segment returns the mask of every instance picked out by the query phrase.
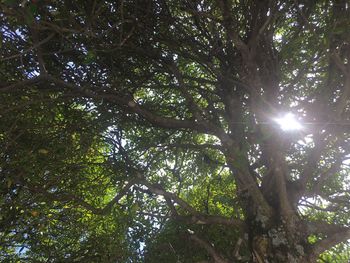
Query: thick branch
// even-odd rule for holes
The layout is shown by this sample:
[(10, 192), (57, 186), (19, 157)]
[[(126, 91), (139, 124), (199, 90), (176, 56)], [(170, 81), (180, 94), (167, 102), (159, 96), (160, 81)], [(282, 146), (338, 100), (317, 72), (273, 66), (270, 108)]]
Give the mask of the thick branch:
[(95, 93), (88, 87), (82, 87), (62, 80), (50, 75), (41, 75), (35, 78), (6, 86), (4, 87), (0, 87), (0, 91), (7, 92), (5, 91), (10, 91), (39, 83), (41, 81), (45, 81), (56, 84), (58, 89), (66, 89), (70, 92), (76, 93), (77, 95), (97, 99), (105, 99), (105, 100), (126, 108), (126, 110), (133, 112), (141, 116), (155, 126), (163, 128), (174, 129), (188, 129), (216, 136), (223, 141), (232, 145), (233, 143), (232, 139), (226, 134), (224, 130), (208, 122), (204, 121), (181, 120), (168, 117), (160, 116), (150, 111), (141, 105), (132, 100), (129, 96), (111, 93)]
[(341, 116), (344, 111), (346, 108), (350, 99), (350, 68), (349, 70), (345, 76), (345, 80), (343, 89), (340, 98), (336, 107), (336, 118), (337, 120), (341, 119)]
[[(235, 154), (234, 152), (230, 152), (225, 154), (227, 164), (234, 173), (236, 179), (238, 190), (241, 193), (248, 192), (251, 198), (254, 203), (254, 207), (249, 207), (257, 213), (262, 213), (266, 216), (270, 217), (273, 213), (272, 209), (265, 199), (256, 182), (252, 177), (249, 172), (249, 166), (247, 160), (245, 160), (247, 164), (242, 163), (245, 161), (236, 156), (240, 153)], [(237, 164), (237, 162), (238, 161), (241, 163)], [(257, 211), (260, 210), (260, 212)]]
[(341, 232), (345, 232), (349, 230), (349, 228), (343, 226), (331, 224), (328, 223), (323, 221), (314, 221), (312, 222), (306, 222), (307, 229), (306, 230), (308, 234), (319, 234), (332, 235)]
[(313, 245), (310, 255), (311, 259), (316, 259), (320, 254), (336, 245), (349, 239), (350, 239), (350, 229), (346, 227), (343, 231), (330, 234), (324, 239), (320, 241), (319, 241)]
[(241, 39), (238, 33), (234, 31), (235, 29), (233, 22), (234, 22), (232, 15), (230, 11), (230, 5), (227, 0), (217, 0), (217, 3), (223, 16), (223, 24), (226, 30), (229, 40), (233, 43), (234, 43), (237, 48), (242, 54), (246, 59), (249, 55), (249, 51), (248, 47)]

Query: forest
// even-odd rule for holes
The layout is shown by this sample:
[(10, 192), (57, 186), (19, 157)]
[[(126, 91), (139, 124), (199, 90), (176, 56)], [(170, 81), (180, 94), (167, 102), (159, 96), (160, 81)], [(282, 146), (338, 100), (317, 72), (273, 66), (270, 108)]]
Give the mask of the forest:
[(227, 263), (240, 262), (267, 263), (350, 262), (350, 9), (348, 0), (50, 0), (0, 0), (0, 261), (6, 263), (39, 262), (130, 263)]

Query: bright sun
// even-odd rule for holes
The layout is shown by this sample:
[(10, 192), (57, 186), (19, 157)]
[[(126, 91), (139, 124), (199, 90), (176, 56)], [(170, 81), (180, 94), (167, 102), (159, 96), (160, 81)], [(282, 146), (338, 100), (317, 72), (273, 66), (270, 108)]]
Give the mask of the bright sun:
[(283, 117), (276, 119), (275, 120), (279, 125), (282, 130), (287, 131), (298, 130), (302, 129), (302, 126), (300, 122), (295, 118), (294, 114), (290, 113), (288, 113), (283, 116)]

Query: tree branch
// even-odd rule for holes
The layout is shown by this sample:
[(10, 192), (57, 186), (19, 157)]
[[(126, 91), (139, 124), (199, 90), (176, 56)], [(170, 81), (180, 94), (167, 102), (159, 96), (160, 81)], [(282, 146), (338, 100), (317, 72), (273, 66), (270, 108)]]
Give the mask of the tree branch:
[(90, 211), (95, 214), (100, 215), (106, 215), (110, 213), (113, 206), (119, 202), (119, 201), (128, 191), (134, 184), (136, 180), (131, 180), (119, 191), (117, 195), (102, 208), (98, 208), (94, 206), (77, 196), (73, 194), (69, 193), (61, 193), (57, 194), (48, 192), (44, 189), (37, 185), (34, 186), (29, 188), (32, 192), (37, 192), (52, 200), (57, 201), (64, 201), (73, 202)]
[(242, 220), (233, 218), (228, 218), (220, 216), (209, 215), (199, 214), (195, 214), (197, 215), (183, 216), (180, 215), (174, 216), (174, 219), (185, 223), (192, 224), (212, 225), (213, 224), (232, 226), (237, 227), (237, 229), (241, 231), (243, 233), (247, 231), (247, 227), (245, 223)]
[(214, 259), (215, 263), (229, 263), (229, 261), (227, 260), (221, 255), (217, 252), (211, 244), (204, 240), (200, 238), (196, 235), (193, 233), (189, 233), (189, 237), (191, 241), (192, 240), (207, 251), (210, 256)]
[(320, 254), (336, 245), (349, 239), (350, 239), (350, 228), (346, 227), (336, 226), (338, 225), (332, 225), (322, 222), (313, 222), (310, 224), (313, 228), (310, 229), (313, 230), (313, 233), (316, 229), (318, 233), (322, 233), (326, 235), (327, 237), (317, 242), (312, 246), (310, 255), (309, 256), (311, 260), (313, 260), (317, 258)]
[(174, 201), (178, 204), (184, 209), (190, 213), (194, 215), (197, 215), (198, 213), (196, 210), (185, 201), (176, 195), (176, 194), (165, 191), (160, 185), (153, 184), (144, 179), (140, 179), (140, 181), (139, 182), (144, 185), (153, 193), (164, 196), (166, 198), (168, 198)]
[(37, 42), (31, 47), (18, 54), (14, 55), (1, 59), (0, 60), (1, 62), (13, 59), (19, 57), (20, 57), (33, 50), (34, 49), (35, 49), (46, 43), (52, 39), (55, 35), (55, 33), (51, 33), (48, 37), (39, 42)]

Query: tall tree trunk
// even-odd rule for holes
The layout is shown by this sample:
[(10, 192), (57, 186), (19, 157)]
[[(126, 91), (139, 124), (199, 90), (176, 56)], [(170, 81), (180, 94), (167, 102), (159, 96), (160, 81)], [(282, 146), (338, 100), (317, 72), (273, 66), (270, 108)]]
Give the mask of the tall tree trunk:
[(284, 220), (277, 217), (272, 219), (268, 225), (265, 225), (257, 221), (265, 216), (258, 214), (256, 218), (247, 222), (249, 229), (249, 245), (252, 252), (253, 262), (263, 263), (264, 262), (312, 262), (307, 256), (309, 251), (309, 247), (307, 241), (307, 237), (302, 222), (299, 220), (295, 220), (295, 224), (293, 227), (287, 226)]

